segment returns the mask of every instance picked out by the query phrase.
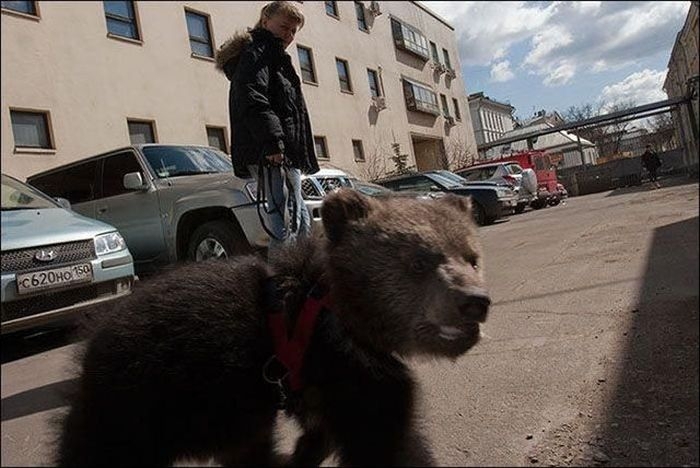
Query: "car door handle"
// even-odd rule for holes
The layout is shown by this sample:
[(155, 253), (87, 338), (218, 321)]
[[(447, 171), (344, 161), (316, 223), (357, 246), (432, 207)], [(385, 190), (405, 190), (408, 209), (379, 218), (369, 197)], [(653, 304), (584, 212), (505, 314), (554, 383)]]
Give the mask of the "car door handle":
[(107, 207), (105, 206), (104, 206), (97, 209), (98, 214), (103, 214), (107, 211)]

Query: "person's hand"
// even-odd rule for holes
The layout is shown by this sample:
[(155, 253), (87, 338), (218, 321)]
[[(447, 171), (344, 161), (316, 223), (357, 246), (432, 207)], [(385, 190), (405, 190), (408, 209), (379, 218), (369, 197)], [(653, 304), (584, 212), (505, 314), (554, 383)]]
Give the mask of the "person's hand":
[(278, 166), (282, 164), (284, 160), (284, 155), (281, 153), (276, 153), (278, 154), (274, 154), (266, 156), (267, 159), (271, 165)]

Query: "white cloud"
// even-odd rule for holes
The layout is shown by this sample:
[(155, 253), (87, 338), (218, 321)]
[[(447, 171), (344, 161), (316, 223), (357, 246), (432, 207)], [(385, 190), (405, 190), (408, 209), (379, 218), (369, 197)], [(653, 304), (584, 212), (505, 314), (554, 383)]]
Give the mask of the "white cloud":
[(556, 67), (547, 71), (546, 75), (542, 83), (548, 86), (559, 86), (569, 83), (575, 74), (576, 70), (576, 66), (570, 62), (563, 62)]
[[(423, 3), (454, 25), (463, 65), (494, 66), (507, 60), (531, 73), (541, 76), (545, 84), (554, 85), (570, 82), (576, 70), (587, 73), (599, 73), (624, 67), (661, 53), (668, 54), (689, 8), (689, 1), (658, 1), (552, 2), (548, 4), (541, 2), (460, 2), (428, 1)], [(513, 50), (516, 46), (526, 46), (525, 57), (520, 64), (514, 63)]]
[(441, 1), (423, 1), (428, 7), (454, 25), (460, 52), (460, 58), (463, 65), (486, 65), (504, 57), (513, 45), (528, 38), (540, 30), (547, 22), (556, 8), (555, 3), (543, 8), (524, 1), (510, 2), (463, 2)]
[(497, 63), (492, 66), (490, 74), (492, 81), (497, 82), (505, 82), (510, 80), (516, 77), (510, 68), (510, 62), (507, 60)]
[(648, 103), (667, 99), (667, 95), (662, 88), (666, 75), (666, 71), (644, 69), (642, 71), (633, 73), (621, 81), (604, 87), (599, 97), (599, 101), (605, 104), (605, 107), (609, 109), (613, 105), (621, 103), (632, 103), (636, 105), (642, 105)]

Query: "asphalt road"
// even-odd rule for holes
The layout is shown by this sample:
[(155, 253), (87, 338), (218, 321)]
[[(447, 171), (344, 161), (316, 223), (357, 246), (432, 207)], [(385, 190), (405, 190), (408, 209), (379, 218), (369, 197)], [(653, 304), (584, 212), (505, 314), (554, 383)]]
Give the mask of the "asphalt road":
[[(486, 274), (495, 304), (483, 330), (487, 337), (469, 353), (455, 362), (431, 361), (413, 363), (422, 387), (423, 424), (440, 465), (495, 466), (698, 466), (698, 182), (680, 178), (662, 180), (662, 190), (636, 187), (569, 199), (565, 205), (527, 212), (479, 230), (486, 256)], [(2, 342), (2, 465), (46, 465), (52, 443), (48, 420), (62, 409), (61, 391), (72, 378), (70, 355), (77, 344), (70, 344), (64, 334)], [(281, 447), (289, 449), (297, 430), (289, 420), (280, 420)]]

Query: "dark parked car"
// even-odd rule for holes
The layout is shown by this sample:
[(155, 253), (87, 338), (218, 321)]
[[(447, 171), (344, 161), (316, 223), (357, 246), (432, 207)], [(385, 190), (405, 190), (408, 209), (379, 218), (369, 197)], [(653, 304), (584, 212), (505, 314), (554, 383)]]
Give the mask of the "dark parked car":
[(482, 183), (477, 185), (468, 184), (464, 179), (448, 171), (436, 171), (404, 174), (377, 181), (378, 184), (398, 192), (404, 191), (429, 193), (434, 192), (453, 193), (465, 196), (471, 196), (475, 221), (480, 225), (491, 224), (504, 215), (513, 211), (517, 205), (517, 196), (513, 190), (508, 187), (499, 185)]

